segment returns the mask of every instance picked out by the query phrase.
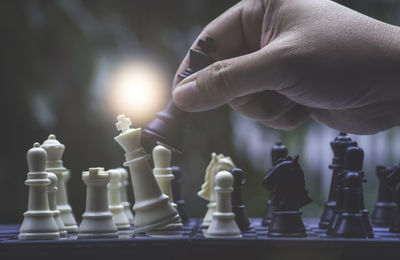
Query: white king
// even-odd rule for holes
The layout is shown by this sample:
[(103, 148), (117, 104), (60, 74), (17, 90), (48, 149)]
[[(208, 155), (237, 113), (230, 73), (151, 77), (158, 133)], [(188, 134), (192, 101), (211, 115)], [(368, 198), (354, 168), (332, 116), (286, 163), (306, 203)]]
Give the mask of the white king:
[(160, 188), (153, 174), (148, 161), (150, 157), (141, 146), (141, 128), (134, 129), (130, 128), (131, 123), (130, 119), (122, 115), (117, 116), (118, 121), (116, 126), (121, 132), (115, 139), (124, 150), (126, 161), (123, 166), (129, 166), (135, 199), (135, 202), (133, 208), (135, 215), (134, 223), (136, 232), (139, 233), (158, 228), (173, 222), (180, 217), (177, 212), (169, 202), (169, 198), (161, 192)]

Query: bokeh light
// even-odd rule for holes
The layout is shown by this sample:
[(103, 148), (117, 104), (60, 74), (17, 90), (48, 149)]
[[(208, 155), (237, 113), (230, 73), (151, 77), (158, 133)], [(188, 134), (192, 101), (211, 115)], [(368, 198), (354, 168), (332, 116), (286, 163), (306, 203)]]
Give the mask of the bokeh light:
[(157, 63), (140, 59), (140, 60), (125, 62), (121, 63), (116, 69), (113, 74), (109, 90), (109, 100), (111, 107), (115, 114), (125, 114), (135, 119), (135, 121), (148, 121), (157, 111), (161, 110), (167, 98), (167, 94), (169, 90), (169, 82), (161, 67)]

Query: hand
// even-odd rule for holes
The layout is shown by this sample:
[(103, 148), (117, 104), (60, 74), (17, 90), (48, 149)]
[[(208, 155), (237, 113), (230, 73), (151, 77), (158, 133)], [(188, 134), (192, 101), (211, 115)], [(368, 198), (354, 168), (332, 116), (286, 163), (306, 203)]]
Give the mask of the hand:
[[(374, 133), (400, 124), (400, 28), (383, 23), (328, 0), (248, 0), (240, 2), (205, 27), (192, 46), (195, 50), (197, 41), (209, 37), (215, 39), (218, 51), (212, 56), (217, 62), (185, 79), (177, 85), (178, 81), (174, 81), (173, 97), (177, 106), (184, 110), (194, 112), (212, 109), (227, 103), (235, 110), (268, 126), (283, 129), (294, 128), (310, 117), (333, 128), (352, 133), (363, 134)], [(189, 58), (187, 54), (176, 74), (181, 74), (188, 65)]]

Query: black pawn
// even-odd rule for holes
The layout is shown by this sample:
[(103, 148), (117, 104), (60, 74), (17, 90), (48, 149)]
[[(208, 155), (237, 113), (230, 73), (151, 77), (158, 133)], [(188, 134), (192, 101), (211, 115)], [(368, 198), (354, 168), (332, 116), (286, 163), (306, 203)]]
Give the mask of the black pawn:
[(400, 182), (400, 167), (396, 167), (393, 171), (387, 178), (386, 183), (394, 190), (396, 190), (395, 197), (395, 201), (397, 205), (394, 215), (391, 221), (390, 228), (390, 232), (396, 233), (400, 233)]
[[(284, 145), (280, 142), (278, 142), (272, 147), (271, 152), (272, 163), (273, 167), (277, 165), (279, 160), (284, 158), (288, 155), (288, 151), (285, 145)], [(271, 198), (267, 201), (267, 205), (265, 213), (262, 219), (262, 226), (269, 226), (272, 220), (273, 214), (274, 209), (271, 202)]]
[(350, 147), (346, 149), (345, 158), (345, 174), (342, 180), (343, 181), (341, 210), (338, 221), (337, 221), (333, 231), (333, 235), (338, 237), (355, 238), (367, 238), (372, 232), (369, 221), (369, 216), (365, 214), (363, 194), (363, 190), (362, 186), (364, 181), (364, 177), (362, 172), (362, 168), (364, 157), (364, 151), (359, 147)]
[(394, 166), (376, 166), (376, 173), (379, 182), (378, 197), (377, 203), (375, 205), (374, 210), (372, 216), (372, 222), (374, 226), (381, 227), (389, 227), (393, 218), (395, 211), (397, 205), (395, 201), (395, 190), (392, 190), (386, 182), (387, 177), (394, 171)]
[(243, 202), (243, 186), (245, 182), (245, 177), (244, 173), (241, 169), (237, 168), (235, 168), (230, 171), (234, 178), (234, 182), (233, 187), (234, 189), (231, 196), (232, 200), (231, 202), (232, 204), (232, 211), (235, 215), (235, 220), (241, 231), (246, 231), (250, 229), (251, 225), (249, 220), (245, 212), (245, 206)]
[(340, 197), (342, 185), (341, 182), (343, 176), (344, 162), (344, 155), (347, 148), (353, 146), (357, 146), (357, 142), (353, 141), (346, 133), (341, 132), (330, 144), (332, 150), (334, 155), (332, 159), (332, 163), (328, 167), (332, 170), (332, 174), (328, 200), (325, 205), (324, 210), (321, 216), (319, 224), (319, 228), (323, 229), (327, 229), (333, 232), (332, 228), (338, 219), (340, 210)]
[[(175, 105), (172, 99), (171, 99), (163, 110), (156, 114), (156, 118), (151, 121), (142, 131), (144, 139), (148, 144), (146, 147), (152, 147), (159, 142), (175, 151), (180, 153), (183, 151), (184, 139), (186, 128), (186, 124), (189, 113), (181, 110)], [(190, 50), (190, 56), (189, 67), (183, 73), (178, 76), (181, 80), (213, 63), (213, 61), (210, 57), (209, 54), (216, 51), (215, 41), (209, 37), (204, 41), (200, 39), (197, 45), (201, 50)]]
[(172, 194), (174, 202), (177, 206), (177, 210), (179, 215), (180, 215), (181, 219), (184, 224), (188, 223), (188, 218), (184, 208), (185, 201), (181, 198), (182, 174), (181, 167), (177, 166), (172, 166), (171, 168), (174, 176), (174, 180), (171, 181)]

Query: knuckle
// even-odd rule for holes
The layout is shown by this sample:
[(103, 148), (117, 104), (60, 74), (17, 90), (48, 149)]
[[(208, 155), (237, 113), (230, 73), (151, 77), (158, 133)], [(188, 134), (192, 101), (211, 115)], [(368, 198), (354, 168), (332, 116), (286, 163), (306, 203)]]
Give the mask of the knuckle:
[(231, 65), (227, 62), (223, 61), (220, 61), (210, 65), (209, 71), (209, 76), (210, 80), (213, 84), (210, 85), (208, 90), (211, 95), (219, 97), (227, 97), (231, 100), (234, 96), (232, 85)]

